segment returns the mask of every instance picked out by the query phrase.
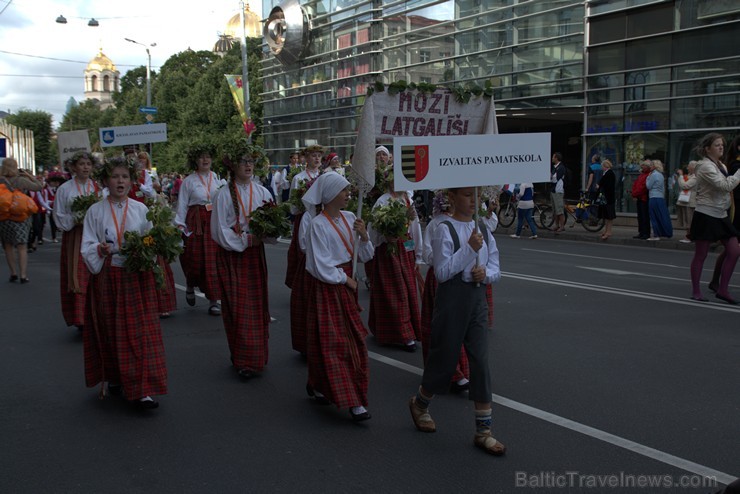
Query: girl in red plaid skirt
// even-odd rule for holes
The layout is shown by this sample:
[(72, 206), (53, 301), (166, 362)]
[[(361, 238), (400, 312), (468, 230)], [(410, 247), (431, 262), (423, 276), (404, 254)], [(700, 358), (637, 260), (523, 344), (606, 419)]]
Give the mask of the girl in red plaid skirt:
[(124, 233), (130, 230), (145, 235), (153, 227), (146, 217), (148, 210), (146, 206), (127, 197), (134, 169), (121, 159), (105, 163), (99, 171), (101, 180), (108, 188), (110, 196), (90, 207), (85, 217), (82, 242), (82, 256), (91, 273), (86, 319), (86, 329), (83, 333), (86, 383), (89, 388), (107, 380), (111, 394), (124, 393), (127, 399), (144, 409), (156, 408), (159, 404), (150, 396), (167, 394), (167, 374), (164, 349), (157, 311), (155, 279), (152, 272), (129, 272), (124, 267), (125, 257), (120, 254), (124, 241)]
[[(354, 249), (358, 249), (359, 260), (364, 262), (372, 257), (374, 251), (363, 222), (350, 212), (342, 211), (349, 201), (349, 182), (337, 173), (332, 170), (319, 177), (302, 199), (308, 214), (314, 215), (318, 204), (323, 204), (323, 211), (311, 220), (306, 251), (306, 266), (310, 281), (310, 297), (315, 303), (309, 304), (307, 321), (308, 365), (307, 392), (323, 404), (334, 403), (337, 407), (348, 409), (353, 421), (369, 420), (367, 393), (369, 380), (368, 355), (365, 340), (367, 332), (362, 323), (357, 298), (357, 283), (352, 277), (352, 261)], [(359, 241), (354, 237), (359, 233)]]
[(218, 248), (210, 234), (211, 213), (213, 208), (212, 202), (217, 189), (225, 183), (211, 170), (213, 150), (211, 146), (194, 145), (188, 153), (189, 164), (195, 171), (183, 180), (180, 188), (175, 223), (183, 233), (184, 251), (179, 260), (186, 278), (186, 302), (191, 306), (195, 305), (194, 287), (199, 287), (209, 301), (209, 314), (216, 316), (222, 314), (218, 301), (220, 297), (218, 275), (216, 264), (216, 255)]
[[(373, 230), (371, 223), (369, 227), (370, 235), (375, 248), (374, 259), (370, 266), (371, 296), (369, 319), (369, 328), (380, 345), (401, 345), (407, 351), (412, 352), (416, 350), (416, 341), (421, 339), (421, 329), (419, 303), (417, 291), (417, 263), (422, 263), (421, 256), (422, 237), (420, 224), (415, 210), (411, 204), (411, 192), (386, 192), (375, 202), (374, 209), (387, 204), (391, 201), (399, 201), (407, 206), (410, 220), (407, 239), (388, 239)], [(390, 253), (388, 249), (389, 242), (395, 242), (397, 254)]]
[(76, 326), (81, 330), (85, 320), (85, 308), (87, 301), (87, 291), (90, 273), (85, 266), (80, 253), (83, 225), (76, 220), (72, 207), (75, 197), (99, 193), (99, 187), (90, 177), (96, 159), (88, 152), (77, 152), (70, 160), (68, 166), (69, 171), (73, 174), (73, 178), (62, 184), (57, 190), (54, 203), (53, 218), (58, 228), (63, 231), (60, 266), (60, 282), (62, 311), (67, 326)]
[(250, 233), (249, 220), (252, 212), (266, 202), (272, 202), (272, 195), (253, 176), (256, 158), (251, 154), (243, 154), (237, 163), (230, 163), (231, 179), (226, 187), (219, 190), (215, 197), (211, 227), (212, 237), (218, 245), (217, 263), (222, 301), (222, 315), (233, 365), (241, 377), (248, 379), (259, 375), (267, 364), (270, 314), (268, 304), (267, 269), (263, 242), (275, 243), (277, 239), (263, 239)]
[[(287, 264), (285, 284), (293, 290), (293, 283), (296, 275), (300, 276), (305, 264), (305, 249), (301, 249), (298, 240), (298, 236), (301, 220), (304, 214), (299, 210), (291, 205), (291, 213), (293, 216), (293, 231), (287, 255)], [(297, 190), (302, 183), (314, 181), (320, 174), (320, 167), (324, 150), (322, 146), (316, 144), (309, 146), (303, 150), (303, 155), (306, 159), (306, 168), (302, 171), (294, 176), (290, 185), (290, 190)]]

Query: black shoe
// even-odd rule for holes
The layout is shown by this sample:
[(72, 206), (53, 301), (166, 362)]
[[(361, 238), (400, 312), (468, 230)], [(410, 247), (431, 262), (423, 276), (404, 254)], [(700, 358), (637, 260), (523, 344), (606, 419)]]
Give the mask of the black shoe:
[(9, 279), (9, 282), (15, 282), (20, 278), (16, 275), (11, 275)]
[(708, 286), (709, 290), (716, 293), (718, 291), (718, 287), (717, 285), (710, 282)]
[(411, 353), (412, 353), (416, 352), (417, 348), (417, 346), (415, 342), (413, 343), (404, 345), (404, 351)]
[(366, 411), (358, 414), (353, 413), (350, 408), (349, 412), (351, 416), (353, 421), (358, 422), (369, 420), (371, 417), (370, 413)]
[(30, 282), (30, 279), (26, 277), (24, 278), (20, 278), (20, 282), (21, 284), (25, 284)]
[(715, 296), (715, 297), (728, 303), (729, 304), (734, 305), (738, 305), (739, 303), (735, 300), (729, 297), (724, 296), (718, 293)]
[(260, 376), (258, 372), (247, 369), (238, 369), (237, 372), (240, 377), (244, 379), (251, 379)]
[(123, 392), (123, 390), (122, 385), (118, 384), (108, 384), (108, 394), (111, 396), (122, 396)]
[(307, 383), (306, 387), (306, 391), (309, 396), (315, 399), (316, 403), (322, 406), (331, 405), (331, 401), (323, 395), (317, 395), (315, 391)]
[(194, 291), (186, 291), (185, 295), (186, 297), (186, 301), (189, 306), (194, 306), (196, 302), (195, 295)]
[(134, 402), (136, 408), (143, 410), (151, 410), (155, 409), (159, 407), (159, 403), (155, 400), (149, 400), (141, 401), (143, 400), (138, 400)]
[(453, 393), (458, 394), (463, 392), (464, 391), (469, 390), (470, 386), (469, 382), (464, 384), (459, 384), (456, 382), (450, 384), (450, 392)]

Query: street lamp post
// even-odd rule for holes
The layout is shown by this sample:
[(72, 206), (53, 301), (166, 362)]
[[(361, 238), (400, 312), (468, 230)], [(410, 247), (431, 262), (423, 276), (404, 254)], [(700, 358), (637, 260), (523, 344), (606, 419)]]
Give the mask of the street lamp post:
[(141, 43), (129, 38), (124, 38), (126, 41), (145, 47), (148, 59), (146, 69), (146, 105), (147, 107), (151, 106), (151, 83), (150, 79), (151, 65), (151, 56), (150, 52), (149, 47), (156, 47), (156, 42), (148, 45)]
[[(240, 1), (240, 18), (242, 26), (241, 54), (242, 56), (242, 84), (244, 107), (248, 123), (251, 119), (251, 116), (249, 104), (249, 93), (248, 72), (247, 49), (247, 40), (245, 11), (246, 7), (244, 1)], [(251, 143), (251, 132), (248, 136), (248, 142)]]

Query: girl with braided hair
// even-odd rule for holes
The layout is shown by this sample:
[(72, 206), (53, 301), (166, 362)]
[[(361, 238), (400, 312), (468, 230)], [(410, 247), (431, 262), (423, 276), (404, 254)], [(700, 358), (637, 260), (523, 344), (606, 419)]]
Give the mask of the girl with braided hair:
[(263, 154), (255, 146), (240, 154), (238, 161), (224, 160), (229, 168), (230, 179), (226, 187), (221, 188), (215, 195), (211, 228), (212, 239), (218, 244), (216, 267), (219, 277), (223, 320), (231, 355), (232, 364), (240, 377), (247, 379), (258, 376), (267, 364), (268, 356), (268, 331), (270, 319), (268, 304), (267, 269), (263, 242), (273, 242), (277, 239), (263, 239), (250, 232), (250, 216), (255, 209), (272, 200), (271, 194), (254, 176), (256, 161)]

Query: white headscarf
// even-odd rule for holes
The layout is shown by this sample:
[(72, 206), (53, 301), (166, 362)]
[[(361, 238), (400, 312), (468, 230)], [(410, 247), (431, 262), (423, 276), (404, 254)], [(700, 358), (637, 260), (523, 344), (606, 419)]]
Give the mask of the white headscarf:
[(326, 204), (332, 201), (343, 190), (349, 185), (348, 181), (338, 173), (333, 171), (323, 174), (318, 177), (303, 196), (302, 201), (306, 209), (306, 213), (311, 217), (316, 215), (316, 206), (320, 204)]
[(380, 145), (382, 146), (378, 146), (375, 150), (375, 154), (377, 155), (377, 153), (382, 152), (383, 152), (388, 156), (390, 156), (390, 153), (387, 147)]

